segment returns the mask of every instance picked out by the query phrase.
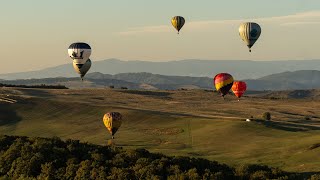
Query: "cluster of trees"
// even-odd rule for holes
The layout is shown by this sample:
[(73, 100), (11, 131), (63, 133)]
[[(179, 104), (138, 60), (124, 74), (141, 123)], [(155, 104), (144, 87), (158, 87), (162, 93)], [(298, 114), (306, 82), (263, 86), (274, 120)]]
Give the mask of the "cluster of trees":
[(85, 143), (81, 143), (77, 140), (69, 140), (63, 141), (58, 138), (45, 138), (29, 137), (7, 136), (0, 136), (0, 179), (187, 179), (284, 179), (295, 179), (300, 175), (287, 173), (275, 168), (271, 168), (263, 165), (244, 165), (233, 168), (217, 162), (199, 158), (181, 157), (171, 157), (161, 154), (151, 153), (144, 149), (128, 150), (111, 146), (102, 146)]
[(29, 88), (36, 88), (51, 89), (69, 89), (66, 86), (62, 85), (47, 85), (43, 84), (37, 85), (20, 85), (8, 84), (4, 84), (0, 83), (0, 87), (14, 87)]
[[(114, 89), (116, 87), (114, 85), (110, 85), (109, 87), (110, 89)], [(120, 89), (129, 89), (127, 87), (123, 86), (121, 86)]]

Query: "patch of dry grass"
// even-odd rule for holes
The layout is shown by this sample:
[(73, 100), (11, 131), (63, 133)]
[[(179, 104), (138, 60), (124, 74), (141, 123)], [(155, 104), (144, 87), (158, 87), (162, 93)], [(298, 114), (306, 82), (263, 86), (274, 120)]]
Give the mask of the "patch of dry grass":
[[(0, 130), (1, 134), (16, 135), (38, 136), (47, 137), (58, 136), (64, 139), (77, 139), (97, 144), (107, 144), (110, 139), (110, 135), (102, 123), (103, 114), (109, 111), (117, 111), (123, 114), (124, 122), (116, 135), (116, 139), (111, 143), (128, 148), (146, 148), (155, 152), (161, 152), (171, 155), (179, 155), (198, 156), (234, 165), (242, 163), (260, 163), (279, 167), (285, 170), (296, 171), (320, 171), (320, 161), (318, 144), (320, 140), (320, 101), (308, 99), (268, 99), (250, 96), (243, 98), (238, 102), (234, 96), (227, 96), (225, 101), (214, 92), (201, 90), (171, 91), (141, 91), (98, 89), (83, 89), (61, 90), (2, 88), (0, 94), (7, 94), (11, 99), (18, 99), (18, 103), (10, 104), (0, 101), (1, 123)], [(261, 121), (244, 122), (245, 118), (261, 119), (261, 115), (268, 111), (272, 116), (272, 121), (268, 123)], [(312, 117), (312, 121), (304, 120), (305, 115)], [(11, 113), (2, 113), (9, 110)]]

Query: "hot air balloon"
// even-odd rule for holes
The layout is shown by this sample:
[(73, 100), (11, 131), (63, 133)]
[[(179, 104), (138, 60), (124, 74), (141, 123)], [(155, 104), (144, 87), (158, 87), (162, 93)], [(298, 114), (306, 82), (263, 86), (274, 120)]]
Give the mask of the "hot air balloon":
[(251, 47), (253, 46), (260, 36), (261, 32), (261, 28), (260, 27), (257, 23), (251, 22), (245, 22), (247, 23), (242, 23), (239, 28), (239, 34), (243, 41), (245, 42), (249, 49), (249, 52), (251, 52)]
[(114, 135), (118, 130), (120, 127), (122, 123), (122, 115), (118, 112), (108, 112), (110, 113), (106, 113), (103, 118), (103, 122), (106, 127), (111, 134), (112, 135), (112, 139), (114, 139)]
[(176, 16), (172, 18), (171, 22), (173, 26), (178, 32), (178, 35), (181, 29), (185, 23), (185, 19), (183, 17), (179, 16)]
[(87, 44), (82, 42), (78, 42), (70, 45), (68, 49), (68, 53), (71, 59), (77, 63), (79, 63), (84, 64), (89, 58), (91, 54), (91, 47)]
[(243, 95), (246, 90), (247, 87), (245, 82), (241, 81), (236, 81), (233, 83), (232, 90), (236, 97), (238, 97), (238, 101), (239, 101), (241, 96)]
[(78, 74), (80, 74), (81, 79), (83, 80), (83, 78), (85, 75), (89, 70), (91, 66), (91, 61), (89, 58), (84, 64), (80, 63), (78, 63), (75, 61), (73, 61), (73, 66), (75, 70)]
[(228, 93), (231, 88), (233, 84), (233, 78), (230, 74), (226, 73), (219, 73), (221, 74), (217, 74), (214, 78), (214, 84), (217, 91), (221, 93), (221, 96), (224, 98), (225, 95), (228, 94)]
[(91, 54), (91, 47), (86, 43), (81, 42), (77, 42), (70, 45), (68, 49), (68, 53), (70, 57), (73, 61), (73, 66), (75, 70), (78, 74), (80, 74), (81, 79), (83, 80), (84, 75), (87, 73), (91, 66), (91, 61), (89, 58)]

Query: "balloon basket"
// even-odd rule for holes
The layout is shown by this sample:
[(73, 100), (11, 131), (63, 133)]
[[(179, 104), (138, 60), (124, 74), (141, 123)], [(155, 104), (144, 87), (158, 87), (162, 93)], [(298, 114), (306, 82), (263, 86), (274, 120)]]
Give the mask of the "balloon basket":
[(113, 139), (109, 139), (107, 142), (107, 146), (115, 146), (115, 143)]

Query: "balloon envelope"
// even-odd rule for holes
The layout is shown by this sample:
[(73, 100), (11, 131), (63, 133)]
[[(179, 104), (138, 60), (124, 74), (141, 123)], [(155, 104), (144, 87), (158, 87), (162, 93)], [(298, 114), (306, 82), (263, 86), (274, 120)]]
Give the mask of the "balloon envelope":
[(178, 32), (179, 34), (179, 32), (184, 25), (185, 23), (185, 19), (181, 16), (176, 16), (172, 18), (171, 22), (173, 26)]
[(247, 88), (246, 83), (242, 81), (236, 81), (233, 83), (232, 90), (236, 97), (240, 98), (245, 92)]
[(251, 22), (244, 22), (246, 23), (242, 23), (239, 28), (239, 34), (242, 39), (246, 44), (248, 47), (250, 52), (251, 52), (251, 48), (255, 43), (257, 41), (261, 34), (261, 28), (257, 23)]
[(77, 63), (77, 61), (73, 61), (73, 66), (75, 71), (79, 74), (80, 74), (80, 78), (81, 76), (82, 80), (85, 75), (89, 70), (91, 66), (91, 64), (92, 64), (90, 59), (88, 59), (84, 64), (80, 63)]
[(103, 122), (106, 127), (111, 134), (112, 136), (113, 137), (116, 132), (117, 132), (120, 127), (122, 123), (122, 115), (118, 112), (109, 112), (105, 114), (103, 118)]
[(68, 53), (70, 57), (73, 61), (76, 61), (76, 63), (80, 63), (84, 64), (89, 58), (91, 54), (91, 47), (86, 43), (81, 42), (77, 42), (70, 45), (68, 49)]
[(214, 84), (217, 91), (221, 93), (222, 96), (225, 96), (230, 90), (233, 84), (233, 78), (230, 74), (226, 73), (219, 73), (221, 74), (217, 74), (214, 78)]

